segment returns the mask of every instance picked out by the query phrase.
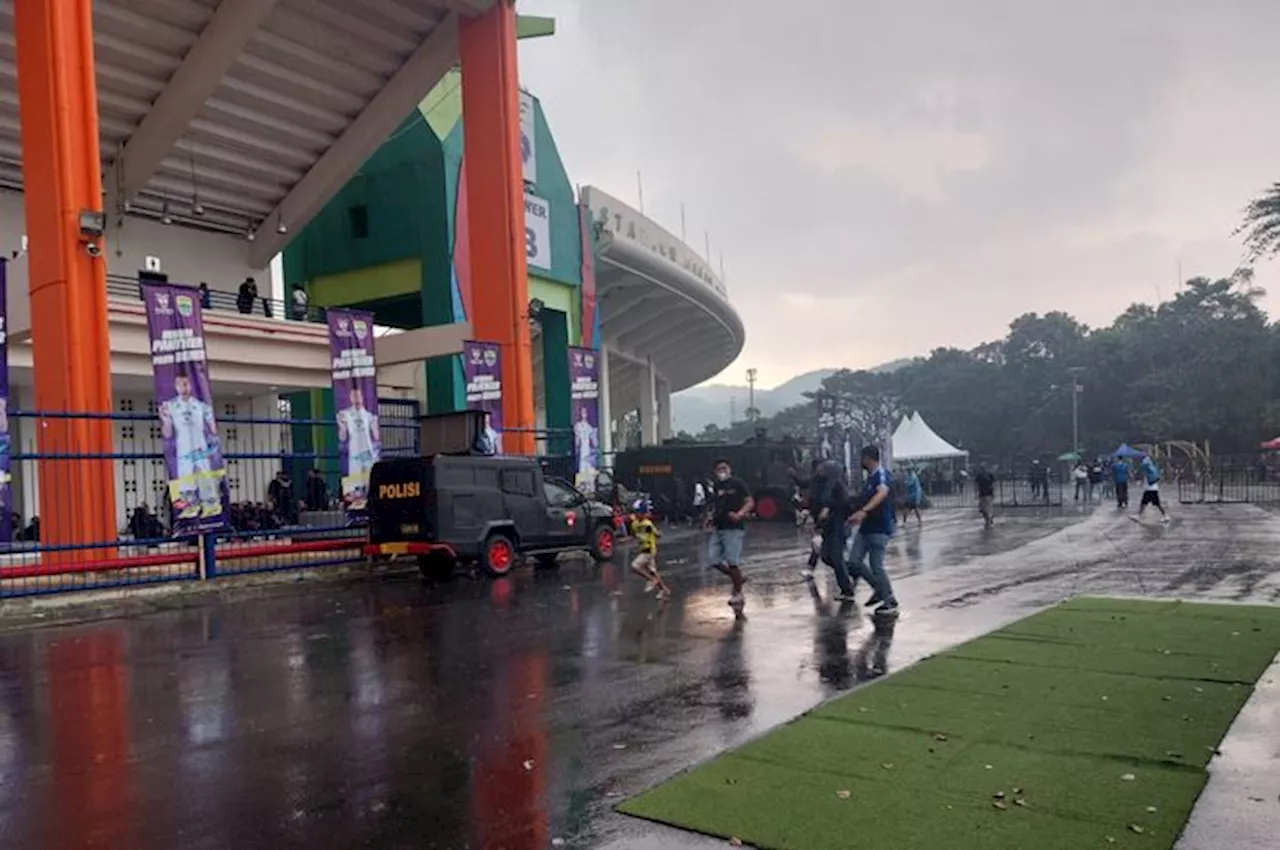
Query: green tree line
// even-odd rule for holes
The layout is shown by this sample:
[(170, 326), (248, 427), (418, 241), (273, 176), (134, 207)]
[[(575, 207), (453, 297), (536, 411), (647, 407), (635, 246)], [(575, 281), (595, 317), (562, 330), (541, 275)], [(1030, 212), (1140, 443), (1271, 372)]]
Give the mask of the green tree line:
[[(1260, 441), (1280, 435), (1280, 323), (1271, 323), (1257, 303), (1261, 295), (1247, 269), (1228, 279), (1192, 278), (1174, 297), (1157, 305), (1133, 304), (1108, 327), (1090, 328), (1064, 312), (1022, 315), (1013, 320), (1005, 337), (970, 349), (940, 348), (890, 373), (842, 370), (824, 381), (825, 390), (852, 395), (863, 414), (899, 416), (917, 409), (940, 435), (971, 452), (974, 458), (1000, 462), (1053, 457), (1072, 446), (1072, 379), (1084, 387), (1079, 397), (1080, 442), (1087, 453), (1104, 453), (1123, 443), (1208, 439), (1214, 454), (1251, 452)], [(737, 423), (729, 429), (710, 428), (700, 438), (739, 441), (761, 427), (777, 438), (787, 433), (803, 440), (815, 437), (816, 407), (811, 400), (754, 423)]]

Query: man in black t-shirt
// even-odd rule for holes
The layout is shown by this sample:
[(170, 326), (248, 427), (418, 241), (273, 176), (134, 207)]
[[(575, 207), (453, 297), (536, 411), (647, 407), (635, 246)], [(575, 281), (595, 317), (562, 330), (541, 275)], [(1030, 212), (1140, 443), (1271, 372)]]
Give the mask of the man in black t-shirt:
[(742, 591), (745, 580), (740, 569), (745, 531), (745, 520), (754, 507), (754, 501), (745, 482), (733, 476), (729, 461), (722, 460), (715, 463), (715, 480), (711, 498), (711, 508), (709, 522), (713, 529), (710, 544), (710, 564), (731, 578), (733, 589), (729, 604), (740, 612), (744, 602)]

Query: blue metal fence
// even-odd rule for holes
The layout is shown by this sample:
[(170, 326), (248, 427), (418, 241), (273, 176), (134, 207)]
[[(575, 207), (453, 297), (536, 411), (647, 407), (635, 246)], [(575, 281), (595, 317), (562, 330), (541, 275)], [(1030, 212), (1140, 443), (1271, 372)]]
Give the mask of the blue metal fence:
[[(159, 419), (148, 400), (120, 398), (117, 412), (95, 415), (17, 411), (9, 414), (13, 507), (11, 540), (0, 542), (0, 597), (119, 587), (274, 570), (311, 568), (359, 562), (363, 535), (360, 518), (347, 515), (340, 504), (336, 424), (330, 420), (292, 418), (284, 401), (275, 406), (276, 415), (261, 415), (252, 402), (218, 401), (219, 433), (232, 505), (231, 528), (225, 533), (185, 539), (173, 539)], [(40, 505), (56, 504), (62, 514), (74, 517), (87, 512), (73, 480), (73, 461), (108, 461), (114, 469), (117, 535), (99, 542), (68, 544), (42, 539), (39, 516)], [(40, 452), (39, 432), (59, 421), (109, 420), (113, 434), (112, 452), (96, 454)], [(384, 457), (419, 453), (418, 405), (410, 400), (383, 400), (378, 404)], [(303, 481), (276, 479), (279, 471), (308, 470)]]

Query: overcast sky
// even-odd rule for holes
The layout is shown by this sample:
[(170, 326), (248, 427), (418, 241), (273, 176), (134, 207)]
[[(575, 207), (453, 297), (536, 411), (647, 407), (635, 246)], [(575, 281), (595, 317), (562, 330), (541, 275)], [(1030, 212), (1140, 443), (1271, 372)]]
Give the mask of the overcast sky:
[[(682, 200), (687, 206), (691, 245), (700, 250), (709, 229), (716, 261), (724, 252), (730, 297), (747, 326), (746, 351), (721, 379), (740, 384), (745, 367), (756, 366), (766, 387), (812, 367), (867, 366), (945, 345), (968, 347), (1001, 336), (1011, 318), (1023, 312), (1065, 309), (1091, 325), (1106, 324), (1130, 303), (1171, 296), (1179, 275), (1228, 276), (1243, 256), (1232, 232), (1248, 199), (1280, 177), (1280, 50), (1280, 3), (1275, 0), (878, 0), (642, 0), (520, 0), (521, 12), (556, 16), (558, 35), (521, 45), (521, 81), (539, 96), (572, 180), (594, 185), (636, 204), (636, 171), (643, 172), (646, 213), (678, 234)], [(1280, 260), (1257, 268), (1269, 312), (1280, 316)]]

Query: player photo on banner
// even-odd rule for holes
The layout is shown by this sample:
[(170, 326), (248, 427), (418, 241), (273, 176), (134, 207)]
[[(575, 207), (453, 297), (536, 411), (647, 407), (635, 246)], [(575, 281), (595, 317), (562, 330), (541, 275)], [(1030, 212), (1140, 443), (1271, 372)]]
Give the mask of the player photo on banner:
[(142, 288), (147, 314), (155, 390), (168, 480), (168, 497), (172, 505), (173, 536), (187, 536), (227, 528), (229, 515), (229, 497), (209, 383), (201, 308), (198, 292), (187, 287), (145, 283)]
[(463, 356), (466, 406), (468, 410), (478, 410), (484, 412), (484, 423), (475, 448), (480, 454), (499, 455), (503, 453), (502, 438), (502, 396), (501, 351), (497, 344), (482, 342), (464, 341)]
[(380, 456), (381, 443), (377, 410), (377, 388), (373, 315), (365, 312), (330, 308), (327, 312), (331, 348), (332, 382), (338, 432), (338, 450), (340, 459), (342, 498), (349, 514), (358, 515), (366, 511), (370, 472)]
[(600, 466), (599, 409), (599, 352), (592, 349), (571, 347), (568, 354), (569, 358), (571, 397), (571, 412), (574, 443), (575, 471), (575, 484), (580, 488), (589, 488), (594, 486)]

